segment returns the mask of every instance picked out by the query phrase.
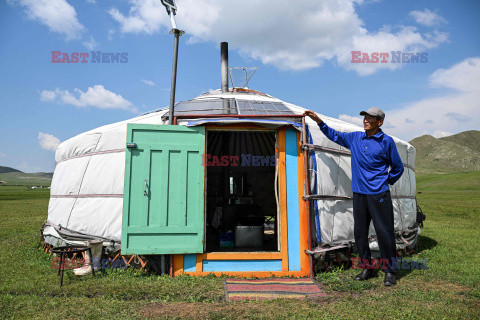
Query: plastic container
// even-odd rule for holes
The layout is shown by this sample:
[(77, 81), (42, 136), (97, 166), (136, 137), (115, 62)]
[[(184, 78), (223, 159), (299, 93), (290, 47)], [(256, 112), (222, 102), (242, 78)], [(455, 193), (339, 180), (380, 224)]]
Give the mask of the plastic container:
[(264, 230), (263, 226), (236, 226), (235, 239), (235, 247), (263, 247), (263, 238)]

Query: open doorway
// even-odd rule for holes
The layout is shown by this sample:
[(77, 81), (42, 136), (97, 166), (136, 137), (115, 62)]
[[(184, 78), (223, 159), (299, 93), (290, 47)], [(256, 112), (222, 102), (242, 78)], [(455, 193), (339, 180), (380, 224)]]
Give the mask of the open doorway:
[(279, 251), (278, 238), (278, 220), (277, 203), (275, 195), (275, 131), (243, 131), (207, 130), (207, 138), (206, 155), (204, 159), (206, 170), (206, 252), (226, 252)]

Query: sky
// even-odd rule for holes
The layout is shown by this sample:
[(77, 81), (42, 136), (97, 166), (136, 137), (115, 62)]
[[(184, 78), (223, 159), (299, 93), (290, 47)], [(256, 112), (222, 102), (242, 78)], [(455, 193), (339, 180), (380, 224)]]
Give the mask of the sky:
[[(362, 121), (359, 112), (373, 106), (382, 108), (386, 114), (383, 131), (406, 141), (425, 134), (441, 137), (468, 130), (480, 130), (480, 1), (418, 0), (414, 1), (332, 0), (319, 1), (261, 0), (177, 0), (176, 26), (186, 33), (180, 38), (176, 101), (188, 100), (210, 90), (220, 88), (220, 63), (219, 42), (229, 41), (229, 66), (234, 67), (259, 67), (249, 83), (250, 88), (331, 117), (358, 124)], [(26, 172), (52, 172), (55, 165), (55, 149), (60, 143), (81, 133), (103, 125), (132, 118), (148, 111), (169, 106), (173, 45), (170, 18), (159, 0), (0, 0), (0, 165), (13, 167)]]

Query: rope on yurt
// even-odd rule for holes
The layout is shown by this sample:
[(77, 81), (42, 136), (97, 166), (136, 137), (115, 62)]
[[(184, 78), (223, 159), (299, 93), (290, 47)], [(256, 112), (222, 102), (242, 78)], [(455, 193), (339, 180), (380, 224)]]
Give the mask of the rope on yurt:
[[(277, 228), (277, 233), (280, 230), (279, 225), (280, 208), (278, 192), (278, 180), (279, 154), (279, 148), (278, 137), (276, 137), (275, 142), (275, 157), (276, 155), (275, 170), (274, 189), (276, 205), (277, 209), (277, 217), (276, 221), (277, 225), (276, 230)], [(277, 236), (277, 247), (280, 248), (280, 237)], [(276, 135), (278, 136), (278, 132)]]
[[(90, 156), (84, 169), (82, 177), (80, 181), (80, 186), (79, 184), (77, 195), (79, 195), (82, 187), (84, 178), (89, 166), (89, 164), (92, 158), (92, 156)], [(74, 202), (70, 211), (67, 221), (66, 226), (68, 226), (71, 216), (77, 202), (78, 198), (75, 198)], [(93, 149), (94, 153), (97, 149), (99, 143), (103, 135), (103, 133), (100, 133), (98, 137), (98, 139)]]

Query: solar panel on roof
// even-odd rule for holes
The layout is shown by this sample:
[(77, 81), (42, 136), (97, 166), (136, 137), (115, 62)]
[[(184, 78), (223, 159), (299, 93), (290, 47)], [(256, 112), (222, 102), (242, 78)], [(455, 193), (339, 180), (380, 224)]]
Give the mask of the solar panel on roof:
[[(238, 114), (236, 106), (235, 99), (225, 99), (217, 98), (215, 99), (208, 99), (183, 101), (176, 104), (174, 112), (176, 116), (179, 115), (202, 115), (209, 114), (207, 115), (234, 114)], [(161, 118), (166, 119), (168, 118), (168, 113)]]
[(239, 114), (244, 115), (285, 115), (294, 114), (286, 105), (280, 102), (253, 101), (249, 100), (237, 100), (237, 105), (239, 110)]
[[(222, 114), (245, 115), (271, 115), (272, 117), (276, 115), (295, 115), (286, 105), (280, 102), (256, 101), (235, 99), (231, 98), (227, 99), (217, 98), (215, 99), (207, 99), (183, 101), (176, 104), (174, 112), (177, 116), (186, 115), (218, 115)], [(165, 114), (162, 118), (167, 119), (169, 115)]]
[(190, 115), (201, 114), (237, 114), (236, 105), (234, 99), (210, 99), (206, 100), (193, 100), (180, 102), (176, 105), (175, 110), (175, 114), (186, 114)]

